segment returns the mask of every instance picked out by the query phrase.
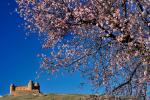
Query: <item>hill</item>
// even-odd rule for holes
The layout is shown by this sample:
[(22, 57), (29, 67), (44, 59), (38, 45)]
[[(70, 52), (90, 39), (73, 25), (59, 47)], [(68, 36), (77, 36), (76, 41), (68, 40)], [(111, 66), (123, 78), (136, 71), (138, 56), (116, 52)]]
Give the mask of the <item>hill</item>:
[(49, 95), (37, 96), (30, 95), (20, 96), (15, 97), (13, 96), (9, 96), (11, 95), (4, 96), (1, 98), (0, 99), (1, 100), (138, 100), (132, 97), (129, 98), (125, 97), (118, 98), (112, 97), (108, 99), (109, 98), (105, 96), (101, 96), (99, 97), (101, 98), (97, 99), (94, 98), (98, 96), (93, 96), (92, 94), (92, 97), (94, 99), (89, 99), (90, 96), (91, 98), (91, 96), (87, 95), (73, 94), (47, 94)]
[(49, 95), (39, 96), (26, 95), (24, 96), (16, 96), (18, 97), (10, 96), (8, 95), (1, 98), (0, 99), (1, 100), (85, 100), (86, 96), (86, 95), (71, 94), (47, 94)]

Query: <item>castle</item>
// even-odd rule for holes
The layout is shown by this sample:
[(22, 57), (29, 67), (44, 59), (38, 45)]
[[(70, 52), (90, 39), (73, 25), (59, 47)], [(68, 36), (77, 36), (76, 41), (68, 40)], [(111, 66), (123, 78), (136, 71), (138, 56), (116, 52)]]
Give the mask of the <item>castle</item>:
[(40, 87), (39, 83), (32, 83), (34, 82), (30, 80), (27, 86), (16, 86), (13, 84), (10, 85), (10, 95), (17, 96), (29, 94), (35, 95), (39, 95), (40, 93)]

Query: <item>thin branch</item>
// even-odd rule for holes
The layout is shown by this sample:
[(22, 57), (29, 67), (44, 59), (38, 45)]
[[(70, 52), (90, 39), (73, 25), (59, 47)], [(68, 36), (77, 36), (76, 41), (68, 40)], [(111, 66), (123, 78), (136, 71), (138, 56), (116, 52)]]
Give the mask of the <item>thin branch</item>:
[(105, 46), (106, 46), (112, 42), (110, 42), (106, 44), (98, 47), (96, 51), (88, 54), (86, 54), (79, 58), (70, 63), (70, 64), (64, 66), (66, 67), (70, 66), (77, 62), (86, 57), (94, 54), (98, 52), (99, 49), (104, 47)]
[(139, 67), (140, 67), (141, 63), (142, 62), (138, 63), (138, 64), (131, 74), (129, 80), (128, 80), (125, 82), (121, 84), (112, 90), (112, 92), (114, 92), (119, 89), (126, 85), (131, 83), (132, 79), (136, 72)]

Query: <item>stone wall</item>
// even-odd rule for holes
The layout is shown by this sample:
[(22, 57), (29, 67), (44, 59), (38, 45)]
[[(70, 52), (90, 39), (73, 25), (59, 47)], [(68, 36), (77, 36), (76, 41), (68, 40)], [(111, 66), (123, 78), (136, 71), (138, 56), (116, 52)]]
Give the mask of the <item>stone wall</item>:
[(103, 96), (93, 95), (89, 95), (91, 96), (86, 97), (86, 100), (140, 100), (135, 97), (118, 97), (105, 95)]
[(33, 81), (29, 81), (28, 85), (26, 86), (16, 86), (13, 84), (10, 85), (10, 95), (17, 96), (29, 94), (35, 95), (39, 95), (40, 93), (40, 85), (37, 83), (33, 83)]

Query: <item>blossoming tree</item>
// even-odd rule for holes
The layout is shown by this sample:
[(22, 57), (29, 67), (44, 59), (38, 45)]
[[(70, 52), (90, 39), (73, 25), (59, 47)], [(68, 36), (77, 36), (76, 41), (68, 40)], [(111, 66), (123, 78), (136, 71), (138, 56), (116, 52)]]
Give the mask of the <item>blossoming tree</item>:
[(145, 96), (150, 94), (150, 52), (150, 0), (16, 0), (18, 6), (17, 10), (20, 16), (24, 18), (25, 22), (25, 27), (32, 32), (38, 33), (43, 43), (42, 48), (49, 52), (41, 55), (40, 57), (42, 58), (41, 69), (42, 70), (51, 74), (62, 72), (67, 72), (71, 73), (76, 71), (80, 72), (82, 76), (88, 79), (93, 85), (97, 89), (103, 89), (105, 93), (110, 94), (133, 95), (135, 96), (143, 94)]

